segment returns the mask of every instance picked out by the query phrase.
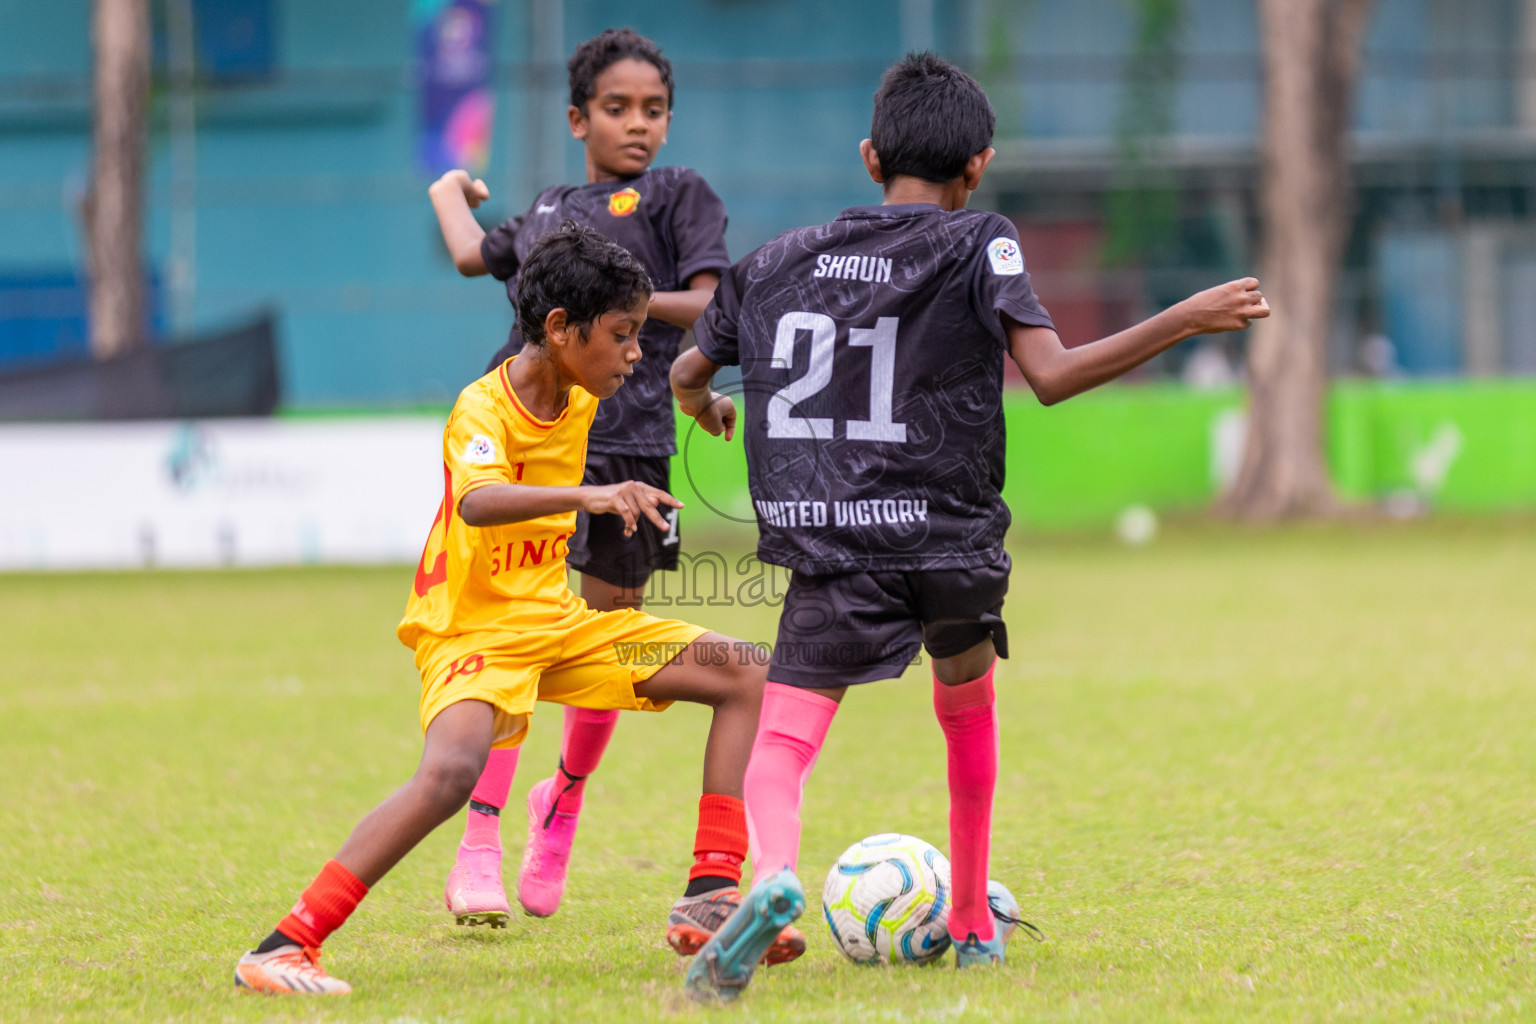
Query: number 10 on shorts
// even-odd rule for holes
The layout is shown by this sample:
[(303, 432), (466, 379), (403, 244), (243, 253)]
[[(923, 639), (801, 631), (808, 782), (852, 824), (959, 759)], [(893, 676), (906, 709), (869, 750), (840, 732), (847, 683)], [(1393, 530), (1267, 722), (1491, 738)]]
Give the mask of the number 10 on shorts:
[(458, 677), (471, 677), (483, 671), (484, 665), (484, 655), (479, 653), (459, 659), (455, 659), (450, 665), (447, 673), (439, 685), (445, 687)]

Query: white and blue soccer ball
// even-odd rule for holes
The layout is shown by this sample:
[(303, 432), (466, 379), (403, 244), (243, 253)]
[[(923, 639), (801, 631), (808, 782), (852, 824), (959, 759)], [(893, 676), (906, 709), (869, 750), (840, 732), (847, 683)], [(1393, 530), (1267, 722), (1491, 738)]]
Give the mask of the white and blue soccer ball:
[(927, 964), (939, 959), (949, 947), (948, 916), (951, 898), (950, 866), (946, 857), (930, 844), (909, 835), (889, 833), (867, 837), (845, 850), (827, 876), (822, 899), (824, 914), (836, 946), (850, 959), (861, 964)]

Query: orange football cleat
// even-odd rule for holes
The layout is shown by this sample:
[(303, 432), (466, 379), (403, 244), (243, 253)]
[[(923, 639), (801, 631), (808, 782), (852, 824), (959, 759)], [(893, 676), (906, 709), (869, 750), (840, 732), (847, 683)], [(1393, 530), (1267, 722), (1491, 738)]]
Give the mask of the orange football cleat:
[[(709, 941), (740, 904), (743, 898), (740, 889), (727, 888), (693, 897), (682, 897), (674, 905), (668, 919), (667, 941), (680, 956), (693, 956)], [(804, 934), (792, 925), (783, 928), (763, 956), (760, 962), (769, 966), (792, 961), (802, 955), (806, 947)]]
[(343, 995), (352, 992), (349, 984), (326, 973), (319, 965), (320, 949), (293, 944), (279, 947), (267, 953), (248, 952), (238, 961), (235, 972), (235, 984), (237, 988), (268, 994), (314, 994)]

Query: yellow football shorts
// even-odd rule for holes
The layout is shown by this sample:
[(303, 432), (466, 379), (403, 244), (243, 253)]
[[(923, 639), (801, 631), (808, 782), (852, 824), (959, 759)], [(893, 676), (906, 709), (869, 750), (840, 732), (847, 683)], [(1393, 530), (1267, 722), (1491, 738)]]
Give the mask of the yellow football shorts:
[(594, 709), (661, 711), (671, 703), (650, 701), (635, 694), (634, 687), (652, 676), (708, 630), (687, 622), (660, 618), (635, 610), (595, 611), (579, 600), (565, 607), (550, 606), (547, 614), (533, 613), (517, 631), (475, 632), (446, 637), (426, 637), (417, 645), (415, 661), (423, 681), (420, 714), (423, 731), (444, 708), (463, 700), (480, 700), (496, 708), (495, 749), (512, 748), (522, 744), (536, 700)]

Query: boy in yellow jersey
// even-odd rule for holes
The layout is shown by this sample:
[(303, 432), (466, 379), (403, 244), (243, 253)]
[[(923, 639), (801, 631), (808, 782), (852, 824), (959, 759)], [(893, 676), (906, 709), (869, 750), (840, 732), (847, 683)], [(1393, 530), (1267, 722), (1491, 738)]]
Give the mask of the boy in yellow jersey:
[[(491, 750), (520, 745), (536, 700), (600, 709), (661, 710), (677, 699), (713, 707), (690, 885), (669, 919), (669, 940), (680, 919), (705, 940), (744, 898), (737, 887), (748, 846), (741, 783), (756, 726), (765, 673), (747, 658), (732, 657), (735, 641), (682, 621), (660, 619), (633, 609), (595, 611), (567, 588), (565, 553), (578, 510), (620, 516), (629, 532), (645, 518), (664, 528), (661, 507), (681, 507), (667, 492), (634, 480), (594, 487), (582, 485), (587, 435), (599, 401), (617, 392), (641, 356), (637, 339), (652, 289), (644, 269), (627, 251), (590, 229), (570, 222), (535, 245), (523, 267), (518, 303), (525, 345), (517, 355), (463, 391), (450, 417), (444, 439), (444, 498), (419, 564), (399, 636), (415, 653), (422, 680), (421, 718), (426, 746), (412, 780), (368, 814), (268, 938), (238, 961), (236, 986), (262, 992), (345, 994), (351, 987), (319, 968), (319, 947), (396, 862), (466, 804)], [(769, 960), (792, 958), (804, 950), (804, 938), (790, 928), (776, 938)]]
[[(579, 185), (553, 184), (539, 192), (523, 213), (485, 232), (472, 211), (490, 197), (486, 185), (459, 169), (446, 174), (428, 189), (450, 255), (459, 272), (469, 277), (487, 274), (503, 283), (515, 306), (521, 262), (533, 244), (568, 218), (593, 228), (631, 252), (645, 267), (655, 290), (639, 341), (644, 356), (624, 388), (601, 405), (589, 436), (585, 483), (601, 485), (635, 480), (668, 490), (671, 459), (677, 450), (672, 397), (666, 375), (684, 334), (708, 303), (721, 274), (730, 264), (725, 243), (726, 209), (704, 178), (690, 168), (653, 166), (671, 126), (674, 90), (672, 67), (655, 42), (629, 29), (609, 29), (577, 46), (568, 63), (570, 131), (585, 153), (586, 182)], [(566, 706), (557, 770), (527, 791), (527, 839), (517, 874), (516, 899), (531, 916), (551, 916), (561, 904), (587, 783), (598, 768), (617, 723), (619, 712)], [(566, 561), (578, 572), (577, 592), (595, 609), (640, 608), (651, 572), (676, 570), (681, 547), (678, 517), (668, 514), (671, 529), (659, 530), (645, 518), (627, 535), (618, 516), (578, 514)], [(517, 766), (518, 750), (493, 750), (464, 817), (464, 832), (445, 890), (445, 903), (459, 924), (505, 927), (512, 911), (502, 880), (500, 822)], [(516, 324), (489, 364), (492, 370), (523, 347)]]

